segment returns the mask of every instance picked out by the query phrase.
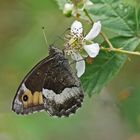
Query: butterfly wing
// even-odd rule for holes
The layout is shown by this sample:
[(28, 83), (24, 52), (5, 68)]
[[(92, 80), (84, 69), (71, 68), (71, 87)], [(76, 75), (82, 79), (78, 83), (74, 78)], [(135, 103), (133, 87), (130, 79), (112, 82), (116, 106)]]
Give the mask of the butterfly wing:
[(59, 116), (69, 116), (69, 114), (73, 112), (73, 114), (80, 105), (81, 107), (81, 103), (83, 99), (83, 92), (80, 86), (80, 83), (77, 77), (72, 72), (69, 64), (68, 61), (60, 50), (56, 48), (50, 46), (51, 50), (50, 48), (49, 56), (40, 62), (29, 72), (20, 85), (13, 101), (12, 110), (16, 112), (18, 114), (25, 114), (32, 113), (35, 111), (45, 110), (49, 112), (49, 114)]
[(76, 75), (72, 71), (67, 59), (63, 56), (65, 55), (58, 55), (56, 59), (54, 59), (49, 68), (49, 69), (46, 70), (46, 77), (44, 82), (43, 89), (42, 93), (46, 100), (45, 105), (46, 110), (50, 113), (49, 114), (61, 117), (62, 116), (68, 116), (72, 113), (76, 113), (74, 112), (80, 107), (84, 97), (82, 88), (81, 87), (80, 82)]
[(18, 114), (26, 114), (31, 113), (35, 111), (39, 111), (43, 109), (44, 109), (44, 104), (42, 92), (43, 84), (45, 76), (45, 72), (48, 66), (47, 65), (47, 64), (50, 60), (51, 62), (53, 58), (48, 57), (38, 63), (27, 75), (23, 80), (20, 85), (18, 89), (14, 98), (12, 106), (12, 110), (16, 112)]

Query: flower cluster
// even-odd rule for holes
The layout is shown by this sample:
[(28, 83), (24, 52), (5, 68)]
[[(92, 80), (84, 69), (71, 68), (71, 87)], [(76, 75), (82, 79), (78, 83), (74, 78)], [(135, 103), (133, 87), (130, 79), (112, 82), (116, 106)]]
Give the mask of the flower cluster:
[(75, 0), (71, 0), (71, 1), (65, 4), (63, 10), (63, 14), (68, 17), (72, 16), (70, 15), (77, 16), (77, 14), (81, 13), (83, 10), (85, 8), (94, 4), (89, 0), (77, 0), (79, 1)]
[(85, 62), (83, 56), (80, 54), (81, 50), (85, 50), (85, 51), (89, 57), (94, 58), (98, 55), (100, 48), (98, 43), (94, 43), (92, 40), (100, 33), (101, 29), (101, 25), (100, 21), (94, 23), (91, 29), (87, 35), (85, 37), (83, 34), (83, 28), (82, 23), (76, 20), (76, 21), (73, 22), (71, 26), (71, 39), (69, 41), (66, 46), (66, 52), (67, 54), (71, 54), (71, 58), (76, 61), (76, 65), (77, 75), (79, 77), (81, 77), (85, 71)]

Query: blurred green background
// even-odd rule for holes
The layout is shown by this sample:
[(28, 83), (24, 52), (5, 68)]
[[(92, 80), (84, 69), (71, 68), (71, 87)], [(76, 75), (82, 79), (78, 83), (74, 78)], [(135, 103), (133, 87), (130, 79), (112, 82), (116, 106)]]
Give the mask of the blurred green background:
[(140, 65), (139, 57), (130, 57), (131, 61), (128, 60), (118, 76), (110, 83), (103, 90), (99, 95), (94, 95), (91, 99), (86, 95), (82, 108), (74, 115), (68, 118), (52, 118), (45, 112), (34, 114), (27, 116), (19, 116), (11, 111), (11, 104), (18, 86), (21, 80), (32, 67), (40, 60), (48, 55), (48, 49), (45, 43), (42, 32), (41, 27), (45, 25), (47, 32), (47, 37), (50, 44), (70, 26), (72, 20), (63, 16), (62, 11), (60, 11), (55, 1), (47, 0), (8, 0), (0, 0), (0, 140), (51, 140), (86, 140), (84, 139), (93, 140), (140, 140), (140, 86)]

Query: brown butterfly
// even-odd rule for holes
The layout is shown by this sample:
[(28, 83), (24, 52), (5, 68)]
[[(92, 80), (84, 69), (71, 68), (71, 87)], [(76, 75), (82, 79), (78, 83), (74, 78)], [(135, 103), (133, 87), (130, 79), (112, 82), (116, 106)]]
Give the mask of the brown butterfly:
[(70, 65), (63, 52), (59, 49), (54, 47), (55, 46), (50, 46), (49, 55), (44, 59), (37, 64), (25, 77), (21, 83), (18, 89), (14, 98), (12, 106), (12, 110), (16, 112), (18, 114), (23, 114), (21, 115), (32, 113), (38, 111), (44, 110), (48, 112), (50, 115), (55, 116), (68, 116), (72, 113), (76, 113), (74, 112), (80, 107), (84, 97), (83, 90), (82, 88), (79, 80), (75, 73), (72, 70)]

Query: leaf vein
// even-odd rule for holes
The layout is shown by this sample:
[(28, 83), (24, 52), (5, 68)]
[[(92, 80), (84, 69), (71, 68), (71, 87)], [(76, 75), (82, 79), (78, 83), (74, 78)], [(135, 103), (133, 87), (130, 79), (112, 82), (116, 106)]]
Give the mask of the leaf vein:
[(108, 2), (105, 0), (106, 2), (105, 4), (107, 4), (114, 12), (115, 13), (119, 16), (117, 17), (120, 17), (121, 20), (123, 20), (128, 29), (133, 33), (134, 33), (133, 29), (132, 28), (121, 15), (112, 7), (110, 3), (107, 3)]

